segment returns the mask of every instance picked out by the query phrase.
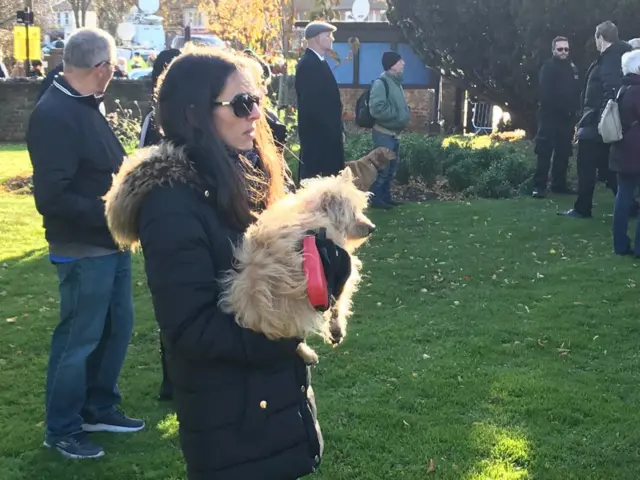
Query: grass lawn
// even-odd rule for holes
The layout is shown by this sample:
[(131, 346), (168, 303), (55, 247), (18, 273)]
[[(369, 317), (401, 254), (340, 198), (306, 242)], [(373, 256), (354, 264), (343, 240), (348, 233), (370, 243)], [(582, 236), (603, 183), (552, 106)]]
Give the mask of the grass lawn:
[[(593, 221), (558, 218), (554, 211), (570, 206), (572, 198), (528, 199), (410, 205), (393, 212), (371, 213), (379, 229), (361, 254), (366, 273), (345, 344), (336, 349), (320, 346), (321, 361), (312, 374), (327, 451), (317, 478), (321, 480), (470, 479), (629, 479), (637, 480), (640, 470), (640, 324), (638, 320), (638, 262), (611, 254), (610, 226), (612, 203), (609, 192), (599, 190)], [(183, 467), (172, 409), (155, 401), (160, 375), (156, 330), (140, 258), (135, 259), (136, 328), (121, 379), (125, 411), (145, 419), (149, 428), (134, 435), (96, 434), (108, 453), (102, 460), (74, 463), (43, 447), (44, 385), (50, 335), (57, 321), (57, 286), (53, 269), (46, 259), (42, 228), (31, 197), (0, 193), (0, 479), (5, 480), (77, 480), (184, 479)], [(27, 154), (17, 148), (0, 150), (0, 179), (29, 169)], [(437, 471), (428, 472), (431, 459)]]

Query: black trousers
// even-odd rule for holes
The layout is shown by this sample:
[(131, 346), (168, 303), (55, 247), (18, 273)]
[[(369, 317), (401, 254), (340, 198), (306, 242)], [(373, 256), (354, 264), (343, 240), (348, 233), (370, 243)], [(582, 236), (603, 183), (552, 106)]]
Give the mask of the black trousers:
[(164, 345), (163, 346), (162, 338), (160, 338), (160, 351), (162, 371), (162, 381), (160, 389), (160, 396), (164, 397), (172, 395), (173, 391), (173, 386), (168, 374), (168, 371), (166, 361)]
[(574, 132), (574, 123), (572, 119), (563, 120), (540, 118), (536, 140), (537, 167), (534, 179), (534, 189), (546, 191), (550, 168), (551, 170), (551, 190), (561, 191), (567, 188), (567, 174), (569, 159), (573, 153), (572, 144)]
[(578, 181), (578, 197), (574, 205), (574, 210), (584, 216), (591, 216), (592, 211), (593, 197), (599, 170), (608, 188), (611, 189), (615, 197), (617, 190), (617, 181), (616, 174), (608, 169), (610, 145), (594, 140), (579, 140), (578, 145), (577, 159)]

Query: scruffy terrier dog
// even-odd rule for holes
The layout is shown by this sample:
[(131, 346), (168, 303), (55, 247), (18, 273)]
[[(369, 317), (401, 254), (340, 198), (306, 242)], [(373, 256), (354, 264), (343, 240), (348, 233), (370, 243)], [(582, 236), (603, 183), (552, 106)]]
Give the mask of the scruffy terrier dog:
[[(245, 233), (242, 241), (235, 249), (236, 267), (221, 278), (223, 290), (220, 300), (221, 309), (234, 314), (240, 326), (264, 333), (270, 339), (299, 337), (305, 338), (312, 334), (319, 334), (328, 343), (339, 344), (345, 337), (348, 318), (351, 314), (352, 297), (359, 285), (361, 262), (352, 253), (365, 242), (376, 227), (363, 213), (367, 206), (369, 195), (355, 187), (352, 171), (346, 167), (338, 176), (308, 179), (297, 192), (288, 195), (265, 210)], [(340, 296), (324, 314), (315, 310), (307, 296), (307, 282), (303, 267), (303, 254), (300, 250), (301, 239), (311, 231), (317, 232), (322, 228), (326, 229), (326, 238), (347, 251), (351, 259), (351, 273)], [(298, 353), (308, 365), (318, 362), (317, 353), (303, 341), (298, 348)]]
[(361, 191), (368, 191), (375, 181), (378, 175), (379, 171), (383, 169), (389, 162), (395, 158), (395, 153), (391, 150), (385, 147), (378, 147), (365, 156), (356, 161), (346, 162), (346, 166), (350, 168), (355, 178), (354, 183)]

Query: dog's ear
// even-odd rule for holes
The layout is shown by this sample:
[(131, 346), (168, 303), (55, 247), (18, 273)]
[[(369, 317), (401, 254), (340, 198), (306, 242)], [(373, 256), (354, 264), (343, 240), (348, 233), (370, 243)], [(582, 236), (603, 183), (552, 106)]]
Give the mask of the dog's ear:
[(340, 173), (340, 176), (344, 179), (348, 181), (353, 181), (353, 174), (350, 168), (349, 167), (345, 167)]
[(330, 192), (324, 192), (320, 200), (320, 207), (326, 212), (337, 212), (341, 206), (341, 202), (340, 198), (336, 195)]

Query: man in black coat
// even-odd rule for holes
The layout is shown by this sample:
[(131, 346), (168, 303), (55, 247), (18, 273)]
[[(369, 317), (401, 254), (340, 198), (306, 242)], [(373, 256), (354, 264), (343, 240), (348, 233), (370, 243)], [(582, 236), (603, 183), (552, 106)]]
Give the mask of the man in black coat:
[(539, 79), (540, 91), (538, 122), (538, 130), (536, 140), (537, 168), (534, 180), (533, 198), (544, 198), (546, 194), (547, 184), (552, 157), (553, 161), (551, 190), (556, 193), (569, 193), (566, 180), (569, 157), (572, 155), (572, 144), (576, 115), (579, 109), (580, 95), (579, 75), (576, 67), (569, 59), (570, 46), (567, 37), (556, 37), (552, 43), (552, 57), (545, 61), (540, 71)]
[(323, 22), (310, 22), (305, 30), (308, 47), (296, 66), (295, 87), (297, 94), (298, 118), (298, 129), (300, 141), (300, 161), (298, 180), (320, 176), (335, 175), (345, 167), (342, 110), (342, 104), (336, 79), (325, 57), (332, 49), (334, 26)]
[(577, 156), (578, 178), (578, 196), (572, 209), (557, 214), (577, 218), (590, 218), (592, 214), (593, 195), (596, 183), (598, 169), (602, 170), (606, 178), (607, 185), (615, 195), (617, 191), (616, 177), (608, 171), (609, 150), (610, 144), (604, 143), (598, 131), (598, 124), (608, 100), (615, 98), (621, 86), (622, 79), (621, 58), (624, 53), (631, 50), (630, 44), (620, 40), (617, 27), (611, 22), (607, 21), (597, 26), (595, 34), (596, 46), (600, 54), (599, 58), (592, 63), (587, 71), (585, 88), (582, 95), (582, 115), (578, 125), (578, 149)]
[(53, 83), (56, 76), (63, 72), (63, 62), (61, 62), (49, 71), (42, 82), (41, 88), (38, 95), (37, 100), (38, 102), (44, 94)]

